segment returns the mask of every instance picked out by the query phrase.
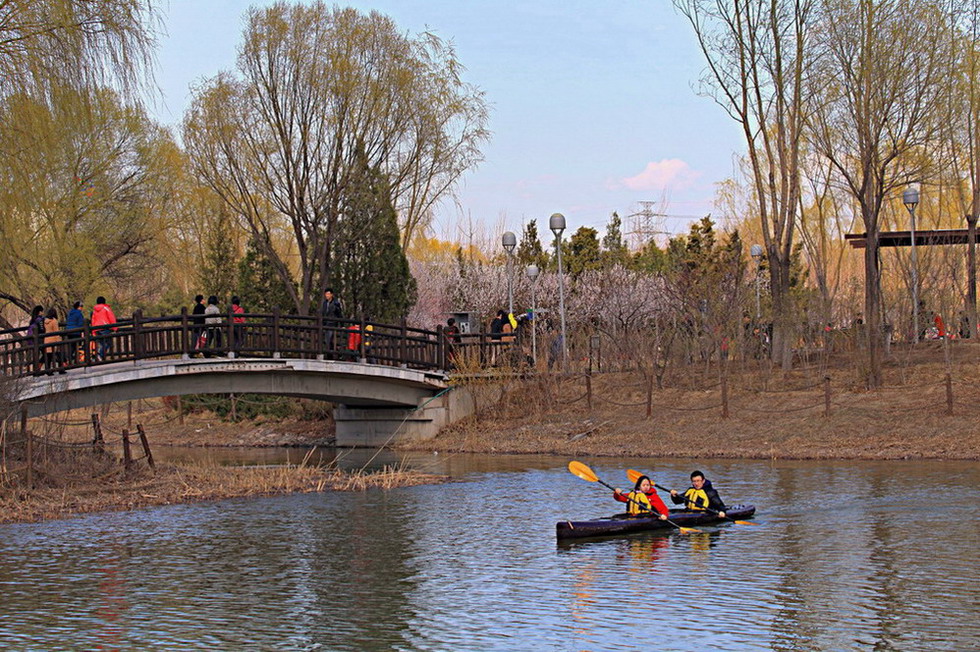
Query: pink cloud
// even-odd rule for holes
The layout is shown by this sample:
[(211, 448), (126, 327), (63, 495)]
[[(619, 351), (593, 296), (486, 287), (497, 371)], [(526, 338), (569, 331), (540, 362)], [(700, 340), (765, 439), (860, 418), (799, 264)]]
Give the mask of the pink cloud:
[(613, 187), (623, 187), (636, 191), (646, 191), (667, 189), (680, 190), (690, 187), (702, 173), (691, 169), (687, 163), (679, 159), (664, 159), (658, 162), (649, 162), (642, 172), (634, 176), (619, 179)]

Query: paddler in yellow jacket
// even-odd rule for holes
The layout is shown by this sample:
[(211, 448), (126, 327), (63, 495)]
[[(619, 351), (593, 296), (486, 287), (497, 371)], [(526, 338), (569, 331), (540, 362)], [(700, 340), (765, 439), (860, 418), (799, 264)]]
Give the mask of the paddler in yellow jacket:
[(627, 514), (632, 515), (643, 515), (650, 516), (657, 515), (662, 521), (667, 518), (668, 510), (656, 493), (652, 483), (647, 476), (640, 476), (637, 480), (633, 491), (625, 494), (619, 489), (614, 490), (614, 498), (618, 501), (627, 503)]
[(720, 517), (725, 518), (725, 512), (727, 508), (717, 492), (713, 487), (710, 481), (706, 479), (701, 471), (695, 470), (690, 474), (692, 486), (682, 494), (675, 490), (671, 490), (671, 499), (674, 504), (685, 504), (686, 508), (693, 511), (716, 511)]

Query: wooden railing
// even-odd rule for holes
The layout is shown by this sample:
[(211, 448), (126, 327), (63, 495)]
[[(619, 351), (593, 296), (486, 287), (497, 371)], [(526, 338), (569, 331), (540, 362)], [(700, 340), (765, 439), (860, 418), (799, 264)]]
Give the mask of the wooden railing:
[[(351, 361), (419, 369), (448, 370), (454, 345), (445, 338), (441, 327), (434, 331), (412, 328), (404, 322), (394, 325), (351, 319), (325, 320), (318, 316), (271, 314), (223, 314), (209, 316), (209, 324), (202, 315), (189, 315), (185, 308), (180, 315), (148, 318), (139, 312), (110, 326), (100, 326), (27, 335), (25, 329), (0, 332), (0, 373), (12, 377), (58, 373), (72, 369), (128, 361), (182, 357), (217, 357), (316, 358)], [(45, 338), (57, 337), (61, 341), (46, 343)]]

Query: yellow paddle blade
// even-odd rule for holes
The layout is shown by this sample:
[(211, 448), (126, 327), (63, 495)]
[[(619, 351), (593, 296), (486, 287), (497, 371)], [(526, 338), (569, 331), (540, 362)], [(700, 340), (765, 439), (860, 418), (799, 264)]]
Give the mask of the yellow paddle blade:
[(628, 469), (626, 472), (627, 476), (631, 483), (635, 484), (642, 475), (645, 475), (640, 472), (633, 469)]
[(597, 482), (599, 477), (586, 465), (577, 461), (572, 461), (568, 463), (568, 468), (571, 473), (584, 480), (591, 482)]
[(749, 521), (741, 520), (733, 520), (733, 522), (737, 524), (748, 525), (758, 525), (757, 523)]
[(701, 533), (701, 530), (694, 528), (680, 527), (679, 525), (679, 529), (681, 533), (686, 534)]

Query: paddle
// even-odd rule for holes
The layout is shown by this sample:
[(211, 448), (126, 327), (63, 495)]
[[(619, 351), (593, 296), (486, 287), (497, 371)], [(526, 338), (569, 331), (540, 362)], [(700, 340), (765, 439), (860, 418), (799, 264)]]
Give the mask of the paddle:
[[(581, 462), (571, 461), (568, 466), (569, 471), (574, 475), (589, 482), (597, 482), (615, 492), (615, 488), (598, 478), (591, 468)], [(702, 531), (694, 528), (683, 527), (668, 519), (665, 519), (667, 523), (677, 528), (684, 534), (699, 533)], [(645, 510), (647, 508), (631, 498), (626, 499)]]
[[(644, 474), (632, 469), (627, 469), (627, 475), (631, 482), (635, 483)], [(757, 525), (759, 524), (749, 521), (741, 520), (737, 520), (726, 515), (725, 518), (737, 524), (750, 525)], [(659, 489), (668, 493), (670, 493), (671, 490), (651, 481), (654, 486)], [(719, 515), (718, 511), (711, 508), (705, 507), (704, 510), (714, 514)]]

